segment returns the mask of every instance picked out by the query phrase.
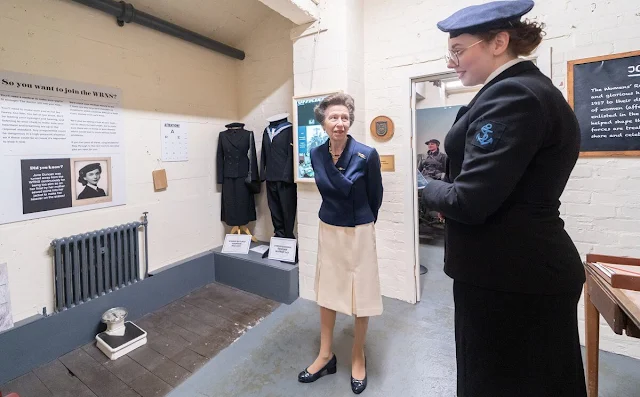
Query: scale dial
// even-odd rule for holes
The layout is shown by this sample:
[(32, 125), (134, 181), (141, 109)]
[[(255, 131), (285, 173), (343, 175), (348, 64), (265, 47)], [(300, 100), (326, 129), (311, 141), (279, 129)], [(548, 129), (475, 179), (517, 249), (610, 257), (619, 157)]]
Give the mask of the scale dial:
[(125, 308), (121, 307), (118, 307), (107, 310), (103, 315), (101, 320), (105, 323), (117, 323), (122, 321), (127, 317), (128, 312)]

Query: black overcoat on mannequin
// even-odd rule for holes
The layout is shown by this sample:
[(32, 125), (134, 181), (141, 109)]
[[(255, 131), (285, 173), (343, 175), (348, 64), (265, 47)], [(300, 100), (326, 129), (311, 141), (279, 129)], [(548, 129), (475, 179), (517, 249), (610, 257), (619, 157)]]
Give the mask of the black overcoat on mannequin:
[(244, 123), (232, 123), (224, 126), (228, 129), (219, 133), (217, 152), (217, 183), (222, 185), (221, 220), (230, 226), (242, 226), (256, 220), (256, 212), (254, 195), (246, 184), (246, 179), (251, 170), (251, 180), (255, 182), (261, 180), (259, 179), (255, 141), (252, 132), (244, 129)]
[(263, 133), (261, 157), (261, 179), (266, 182), (268, 204), (270, 209), (275, 237), (294, 238), (294, 228), (297, 204), (297, 190), (293, 175), (293, 133), (292, 124), (287, 120), (288, 114), (279, 114), (266, 119), (271, 123), (265, 129)]

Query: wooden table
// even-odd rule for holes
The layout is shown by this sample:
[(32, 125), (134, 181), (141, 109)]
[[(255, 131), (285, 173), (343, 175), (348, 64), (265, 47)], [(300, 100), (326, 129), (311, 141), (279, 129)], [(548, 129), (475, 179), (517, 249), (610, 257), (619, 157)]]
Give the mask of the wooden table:
[(640, 338), (640, 292), (614, 288), (601, 276), (597, 273), (592, 263), (597, 262), (626, 265), (635, 265), (640, 267), (640, 259), (590, 254), (586, 258), (585, 268), (586, 272), (586, 282), (584, 291), (585, 299), (585, 325), (588, 397), (598, 397), (599, 336), (599, 315), (601, 314), (615, 333), (620, 335), (624, 333), (631, 337)]

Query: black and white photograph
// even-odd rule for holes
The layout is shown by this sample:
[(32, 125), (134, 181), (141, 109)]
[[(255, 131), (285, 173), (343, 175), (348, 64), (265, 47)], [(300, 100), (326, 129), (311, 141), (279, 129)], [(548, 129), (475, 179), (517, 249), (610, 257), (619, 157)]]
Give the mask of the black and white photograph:
[(73, 173), (71, 174), (75, 180), (73, 185), (74, 189), (73, 195), (74, 201), (73, 206), (91, 204), (111, 201), (112, 194), (111, 189), (111, 163), (110, 158), (90, 158), (88, 159), (71, 159)]

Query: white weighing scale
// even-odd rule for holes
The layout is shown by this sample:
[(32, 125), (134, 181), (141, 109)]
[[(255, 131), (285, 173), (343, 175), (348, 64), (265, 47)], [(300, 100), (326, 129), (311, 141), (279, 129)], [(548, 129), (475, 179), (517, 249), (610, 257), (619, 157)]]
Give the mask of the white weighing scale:
[(97, 335), (96, 336), (96, 345), (104, 354), (112, 360), (115, 360), (144, 345), (147, 343), (147, 333), (132, 322), (128, 321), (124, 321), (128, 313), (124, 307), (111, 308), (103, 314), (102, 320), (107, 326), (107, 330)]

